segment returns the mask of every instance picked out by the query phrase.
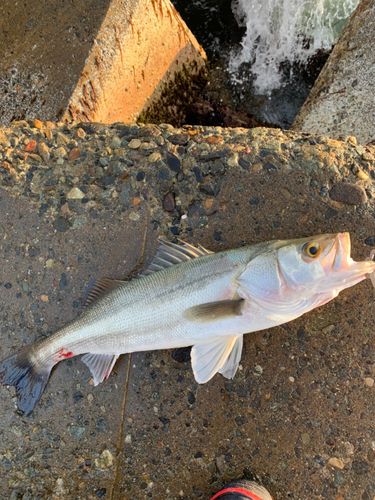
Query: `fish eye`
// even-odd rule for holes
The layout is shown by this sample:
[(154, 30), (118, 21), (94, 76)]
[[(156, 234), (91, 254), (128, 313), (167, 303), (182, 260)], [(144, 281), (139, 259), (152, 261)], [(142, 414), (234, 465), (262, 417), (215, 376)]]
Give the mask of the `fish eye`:
[(304, 250), (305, 254), (309, 257), (312, 258), (316, 258), (320, 255), (321, 251), (320, 245), (317, 243), (313, 242), (305, 245)]

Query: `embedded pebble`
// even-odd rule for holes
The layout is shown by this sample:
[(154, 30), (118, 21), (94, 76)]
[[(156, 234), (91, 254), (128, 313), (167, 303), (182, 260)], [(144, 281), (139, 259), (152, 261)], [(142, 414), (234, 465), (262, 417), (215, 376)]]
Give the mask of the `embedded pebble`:
[(348, 183), (344, 182), (339, 182), (333, 186), (329, 192), (329, 195), (332, 200), (348, 204), (357, 205), (361, 205), (367, 202), (367, 196), (365, 191), (363, 187), (357, 184)]

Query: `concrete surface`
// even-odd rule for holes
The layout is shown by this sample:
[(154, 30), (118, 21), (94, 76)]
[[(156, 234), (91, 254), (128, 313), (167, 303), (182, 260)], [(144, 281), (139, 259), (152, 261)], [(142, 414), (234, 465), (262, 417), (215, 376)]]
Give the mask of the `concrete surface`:
[(152, 104), (156, 104), (162, 93), (176, 77), (183, 75), (187, 82), (194, 80), (206, 64), (204, 52), (169, 0), (79, 0), (71, 4), (61, 0), (55, 1), (16, 3), (7, 0), (2, 3), (0, 21), (0, 123), (6, 125), (15, 120), (37, 118), (41, 120), (78, 122), (83, 121), (102, 121), (108, 123), (119, 121), (133, 121)]
[(362, 0), (351, 17), (314, 85), (307, 99), (293, 122), (291, 130), (325, 134), (332, 138), (337, 139), (344, 135), (356, 135), (359, 144), (366, 144), (375, 139), (374, 125), (375, 113), (374, 85), (375, 77), (375, 45), (374, 38), (375, 16), (375, 0)]
[[(196, 385), (189, 362), (169, 350), (122, 356), (109, 379), (97, 387), (90, 385), (91, 374), (79, 358), (58, 364), (40, 401), (28, 419), (17, 411), (13, 388), (0, 386), (0, 498), (23, 499), (207, 499), (227, 481), (236, 477), (259, 478), (277, 500), (293, 499), (372, 500), (375, 496), (374, 469), (375, 460), (374, 403), (375, 390), (374, 291), (369, 280), (346, 291), (330, 303), (287, 325), (246, 336), (240, 370), (232, 382), (218, 375), (205, 385)], [(374, 212), (374, 148), (357, 147), (352, 136), (341, 142), (318, 136), (270, 129), (172, 128), (168, 125), (150, 126), (86, 124), (49, 130), (20, 122), (0, 132), (0, 259), (0, 313), (1, 357), (5, 357), (37, 339), (50, 334), (77, 313), (89, 280), (101, 276), (124, 278), (141, 259), (145, 240), (144, 263), (151, 261), (158, 234), (171, 239), (176, 236), (215, 251), (268, 240), (312, 235), (321, 232), (351, 231), (354, 259), (364, 259), (375, 245)], [(343, 195), (329, 195), (342, 182), (348, 186)]]

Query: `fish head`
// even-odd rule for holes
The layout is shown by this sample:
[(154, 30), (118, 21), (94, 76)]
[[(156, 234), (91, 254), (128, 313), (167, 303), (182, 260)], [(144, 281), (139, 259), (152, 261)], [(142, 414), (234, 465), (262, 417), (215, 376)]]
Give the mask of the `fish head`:
[(349, 233), (340, 233), (336, 234), (327, 234), (295, 240), (278, 241), (270, 243), (268, 247), (249, 262), (247, 268), (238, 281), (243, 295), (269, 310), (276, 309), (293, 309), (297, 316), (327, 302), (338, 295), (340, 291), (355, 284), (369, 276), (375, 269), (374, 261), (354, 262), (350, 255), (351, 247)]

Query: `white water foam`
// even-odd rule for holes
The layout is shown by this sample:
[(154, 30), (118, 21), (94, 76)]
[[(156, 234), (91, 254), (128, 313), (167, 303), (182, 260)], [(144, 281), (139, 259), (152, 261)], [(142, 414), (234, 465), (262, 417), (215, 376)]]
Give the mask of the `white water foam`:
[(242, 47), (239, 52), (231, 54), (229, 69), (234, 80), (241, 83), (238, 73), (241, 64), (245, 62), (251, 63), (251, 71), (255, 77), (254, 85), (259, 94), (268, 94), (274, 89), (282, 86), (282, 75), (280, 71), (280, 65), (286, 61), (292, 64), (296, 62), (304, 63), (320, 49), (330, 50), (337, 40), (348, 19), (360, 1), (358, 0), (232, 0), (232, 9), (240, 26), (246, 25), (246, 33), (241, 43)]

